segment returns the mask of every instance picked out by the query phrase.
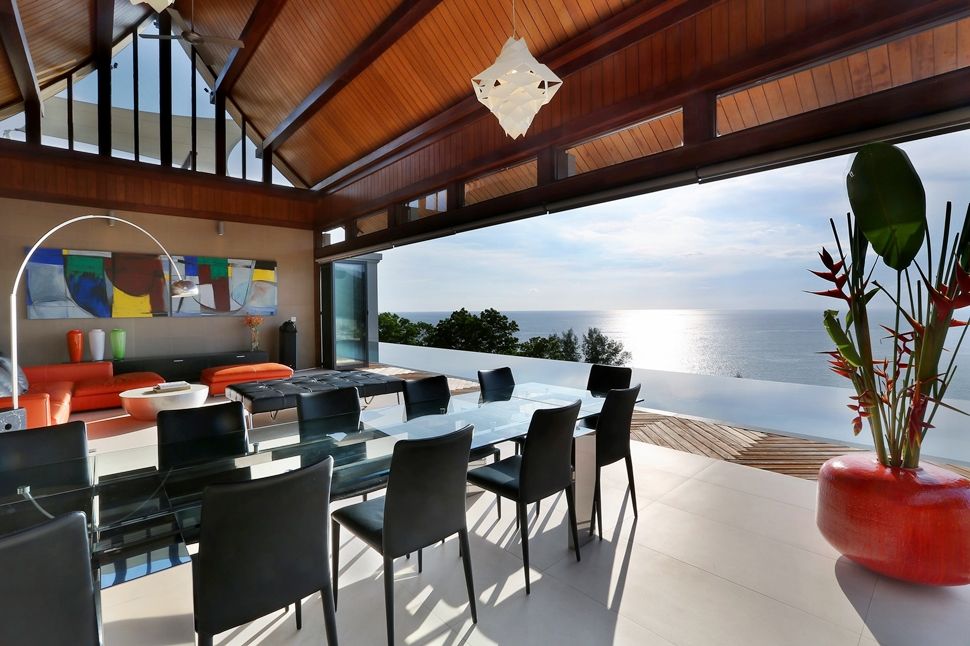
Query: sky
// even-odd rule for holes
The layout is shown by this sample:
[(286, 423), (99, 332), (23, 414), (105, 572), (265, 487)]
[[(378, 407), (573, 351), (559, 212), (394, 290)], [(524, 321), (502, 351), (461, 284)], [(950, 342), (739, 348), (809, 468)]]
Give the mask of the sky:
[[(845, 178), (852, 156), (840, 157), (698, 185), (682, 187), (468, 232), (385, 251), (379, 267), (379, 302), (381, 311), (406, 312), (494, 308), (504, 311), (541, 310), (676, 309), (819, 309), (825, 301), (802, 291), (828, 288), (806, 270), (821, 269), (816, 252), (824, 245), (834, 250), (829, 217), (843, 228), (849, 206), (845, 191)], [(946, 200), (954, 202), (954, 227), (958, 230), (970, 199), (970, 165), (966, 164), (970, 130), (902, 144), (925, 184), (930, 229), (940, 237)]]

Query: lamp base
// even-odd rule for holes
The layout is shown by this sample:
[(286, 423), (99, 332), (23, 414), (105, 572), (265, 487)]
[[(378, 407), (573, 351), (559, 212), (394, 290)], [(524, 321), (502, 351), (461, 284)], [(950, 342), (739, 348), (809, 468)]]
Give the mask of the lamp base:
[(15, 409), (8, 409), (0, 410), (0, 432), (16, 431), (21, 430), (26, 430), (27, 426), (26, 408), (17, 408)]

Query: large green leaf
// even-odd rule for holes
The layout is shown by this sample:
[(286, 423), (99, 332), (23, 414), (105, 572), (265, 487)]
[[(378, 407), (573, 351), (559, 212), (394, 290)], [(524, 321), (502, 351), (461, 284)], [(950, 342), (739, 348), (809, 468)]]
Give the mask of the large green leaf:
[(921, 181), (906, 153), (893, 145), (879, 142), (865, 145), (857, 153), (846, 179), (849, 201), (865, 236), (875, 251), (890, 268), (902, 270), (909, 266), (922, 246), (926, 229), (926, 207), (925, 192)]
[(848, 363), (857, 368), (862, 366), (863, 362), (859, 354), (851, 340), (841, 326), (838, 317), (838, 312), (835, 310), (825, 310), (823, 317), (823, 325), (829, 336), (836, 346), (840, 354)]

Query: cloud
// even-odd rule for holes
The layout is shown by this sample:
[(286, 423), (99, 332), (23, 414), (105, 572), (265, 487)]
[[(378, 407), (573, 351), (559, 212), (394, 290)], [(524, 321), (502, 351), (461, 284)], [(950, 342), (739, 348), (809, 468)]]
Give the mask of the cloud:
[[(632, 308), (818, 308), (820, 299), (802, 292), (819, 287), (805, 269), (816, 267), (815, 253), (822, 245), (833, 246), (829, 217), (842, 226), (849, 207), (844, 188), (844, 177), (850, 158), (843, 156), (740, 177), (694, 185), (524, 220), (385, 251), (380, 268), (380, 299), (382, 311), (432, 311), (492, 307), (508, 310), (591, 310)], [(970, 197), (963, 152), (970, 147), (970, 131), (903, 144), (926, 185), (931, 229), (940, 229), (944, 200), (953, 199), (960, 218)]]

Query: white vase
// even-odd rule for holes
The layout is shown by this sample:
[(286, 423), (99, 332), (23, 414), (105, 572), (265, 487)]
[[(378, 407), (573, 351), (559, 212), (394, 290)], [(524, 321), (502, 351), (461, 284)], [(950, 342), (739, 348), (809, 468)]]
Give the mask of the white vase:
[(105, 344), (105, 333), (103, 329), (93, 329), (89, 331), (89, 344), (91, 357), (92, 361), (100, 361), (103, 359)]

